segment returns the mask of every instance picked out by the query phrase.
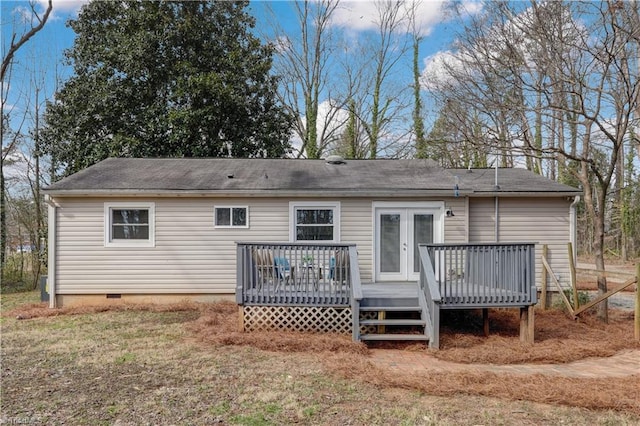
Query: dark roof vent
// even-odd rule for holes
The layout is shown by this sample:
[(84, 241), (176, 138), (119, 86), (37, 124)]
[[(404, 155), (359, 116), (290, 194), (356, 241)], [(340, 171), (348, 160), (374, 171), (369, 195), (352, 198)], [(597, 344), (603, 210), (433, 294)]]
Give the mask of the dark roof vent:
[(331, 155), (326, 158), (326, 162), (329, 164), (335, 165), (346, 164), (345, 160), (340, 156), (338, 155)]

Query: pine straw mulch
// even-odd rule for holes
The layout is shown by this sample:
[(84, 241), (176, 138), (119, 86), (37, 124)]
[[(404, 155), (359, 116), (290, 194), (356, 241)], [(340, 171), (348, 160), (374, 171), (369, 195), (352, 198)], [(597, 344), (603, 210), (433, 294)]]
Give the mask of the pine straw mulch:
[(490, 310), (489, 311), (490, 334), (486, 338), (482, 332), (482, 319), (479, 312), (469, 311), (448, 311), (441, 321), (440, 346), (442, 350), (433, 353), (437, 358), (450, 361), (464, 363), (520, 364), (525, 363), (565, 363), (592, 357), (609, 357), (624, 349), (640, 349), (640, 342), (634, 341), (633, 311), (609, 310), (609, 324), (602, 323), (590, 311), (582, 315), (576, 321), (560, 310), (535, 310), (535, 344), (531, 345), (519, 342), (519, 309)]
[[(430, 395), (445, 396), (474, 395), (499, 398), (507, 400), (521, 400), (602, 410), (614, 410), (640, 416), (640, 401), (637, 397), (637, 391), (640, 387), (640, 374), (624, 378), (575, 378), (535, 374), (514, 376), (483, 371), (473, 372), (407, 373), (391, 371), (372, 362), (367, 358), (368, 346), (352, 342), (349, 336), (325, 334), (310, 334), (280, 331), (245, 333), (238, 331), (238, 307), (229, 301), (211, 304), (186, 303), (171, 305), (144, 305), (122, 304), (110, 306), (50, 309), (42, 304), (27, 305), (3, 314), (21, 319), (49, 316), (86, 314), (110, 311), (142, 310), (160, 312), (200, 310), (200, 318), (186, 324), (194, 339), (205, 345), (234, 345), (249, 346), (268, 351), (316, 353), (327, 369), (340, 377), (364, 381), (381, 387), (420, 390)], [(535, 316), (536, 344), (528, 345), (519, 342), (519, 321), (517, 309), (490, 310), (490, 334), (489, 338), (482, 336), (482, 320), (480, 314), (470, 311), (450, 312), (441, 322), (441, 351), (429, 351), (428, 355), (452, 362), (506, 364), (537, 363), (564, 363), (591, 357), (608, 357), (623, 349), (640, 349), (640, 344), (633, 340), (633, 312), (611, 310), (609, 324), (602, 324), (594, 316), (585, 315), (576, 322), (559, 310), (537, 311)], [(425, 350), (424, 345), (404, 345), (405, 350)], [(402, 344), (386, 344), (378, 347), (402, 348)]]
[(210, 304), (187, 302), (171, 304), (151, 304), (117, 303), (110, 305), (66, 307), (50, 309), (46, 303), (37, 303), (27, 304), (6, 312), (1, 313), (3, 317), (13, 317), (19, 320), (67, 315), (80, 315), (107, 312), (141, 311), (162, 312), (200, 311), (200, 317), (193, 322), (187, 323), (187, 327), (192, 331), (196, 340), (209, 344), (250, 346), (269, 351), (302, 352), (311, 352), (315, 353), (328, 351), (348, 353), (366, 354), (368, 350), (363, 343), (354, 343), (349, 336), (329, 334), (307, 334), (283, 331), (278, 331), (254, 333), (246, 333), (238, 331), (238, 306), (231, 302), (221, 302)]
[(169, 304), (148, 304), (126, 303), (115, 303), (110, 305), (88, 306), (65, 307), (59, 308), (49, 308), (47, 302), (37, 303), (26, 304), (6, 312), (1, 313), (3, 317), (14, 317), (19, 320), (23, 320), (36, 318), (53, 317), (67, 315), (82, 315), (106, 312), (142, 311), (151, 312), (171, 312), (196, 311), (201, 309), (199, 304), (191, 302), (184, 302)]
[(640, 374), (622, 378), (577, 378), (537, 374), (523, 375), (499, 374), (485, 371), (471, 372), (435, 372), (430, 371), (409, 373), (393, 371), (376, 366), (364, 358), (348, 354), (335, 354), (324, 360), (327, 366), (341, 377), (364, 381), (383, 388), (397, 388), (420, 391), (430, 395), (446, 397), (457, 397), (465, 395), (481, 396), (512, 401), (526, 401), (583, 408), (591, 410), (614, 410), (634, 416), (640, 421), (640, 401), (637, 396), (640, 385)]
[[(522, 344), (519, 340), (519, 321), (517, 309), (489, 310), (490, 334), (487, 338), (482, 333), (482, 319), (478, 311), (445, 311), (441, 320), (440, 351), (431, 351), (430, 355), (442, 360), (461, 363), (478, 364), (564, 363), (592, 357), (609, 357), (623, 349), (640, 349), (640, 342), (633, 340), (633, 311), (611, 310), (608, 324), (601, 323), (594, 315), (587, 313), (575, 321), (560, 310), (535, 311), (535, 345)], [(305, 352), (334, 352), (366, 354), (368, 349), (367, 345), (352, 342), (349, 335), (313, 334), (284, 331), (271, 331), (248, 333), (238, 331), (238, 307), (232, 302), (223, 302), (208, 304), (183, 302), (172, 304), (135, 304), (127, 303), (99, 306), (85, 306), (50, 309), (43, 303), (28, 304), (1, 314), (5, 316), (25, 319), (66, 315), (78, 315), (114, 311), (140, 311), (161, 312), (200, 311), (200, 317), (187, 325), (197, 340), (211, 344), (250, 346), (270, 351)], [(425, 350), (425, 345), (394, 342), (381, 342), (371, 346), (381, 348), (416, 350)]]

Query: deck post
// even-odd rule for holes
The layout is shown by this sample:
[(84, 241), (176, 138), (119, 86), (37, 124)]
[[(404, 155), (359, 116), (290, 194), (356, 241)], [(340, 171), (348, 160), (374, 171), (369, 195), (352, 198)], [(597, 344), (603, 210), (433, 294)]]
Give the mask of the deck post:
[(239, 308), (238, 312), (238, 328), (240, 332), (244, 332), (244, 307), (241, 305), (237, 307)]
[[(378, 320), (385, 320), (386, 318), (386, 311), (378, 311), (377, 316)], [(380, 334), (382, 334), (386, 333), (386, 329), (385, 325), (378, 325), (378, 331), (376, 331)]]
[(244, 256), (245, 250), (241, 244), (237, 244), (236, 251), (236, 286), (235, 295), (237, 304), (242, 305), (244, 302), (244, 290), (246, 283), (244, 282), (247, 277), (244, 275), (244, 271), (246, 260)]
[[(547, 310), (547, 271), (543, 264), (541, 275), (541, 299), (540, 301), (542, 310)], [(547, 245), (542, 245), (542, 259), (546, 259), (548, 250)]]
[(634, 316), (634, 336), (636, 341), (640, 341), (640, 261), (636, 266), (636, 294)]
[(483, 308), (482, 310), (483, 322), (483, 326), (484, 336), (487, 337), (489, 336), (489, 330), (490, 332), (489, 325), (489, 313), (488, 308)]
[(520, 308), (520, 341), (524, 343), (534, 343), (534, 305), (529, 306)]

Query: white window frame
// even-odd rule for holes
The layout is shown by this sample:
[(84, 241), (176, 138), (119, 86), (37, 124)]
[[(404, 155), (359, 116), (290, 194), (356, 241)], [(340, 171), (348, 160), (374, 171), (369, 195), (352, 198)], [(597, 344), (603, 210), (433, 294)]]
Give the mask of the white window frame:
[[(296, 221), (296, 212), (299, 208), (307, 210), (308, 209), (314, 209), (325, 210), (329, 209), (333, 210), (333, 225), (334, 231), (332, 240), (314, 241), (320, 243), (325, 242), (340, 243), (340, 230), (341, 208), (340, 202), (329, 202), (307, 201), (305, 202), (289, 202), (289, 231), (290, 233), (289, 238), (291, 242), (297, 242), (296, 237), (297, 234), (296, 229), (297, 224)], [(309, 240), (299, 240), (304, 242)]]
[[(215, 205), (213, 211), (213, 220), (214, 228), (219, 229), (228, 229), (232, 228), (237, 229), (249, 229), (249, 207), (245, 205)], [(233, 225), (233, 218), (232, 209), (244, 209), (246, 213), (246, 225)], [(217, 224), (217, 209), (230, 209), (230, 225), (221, 225)]]
[[(151, 202), (109, 202), (104, 204), (104, 247), (155, 247), (155, 203)], [(149, 239), (112, 239), (112, 210), (120, 210), (118, 209), (148, 210)]]

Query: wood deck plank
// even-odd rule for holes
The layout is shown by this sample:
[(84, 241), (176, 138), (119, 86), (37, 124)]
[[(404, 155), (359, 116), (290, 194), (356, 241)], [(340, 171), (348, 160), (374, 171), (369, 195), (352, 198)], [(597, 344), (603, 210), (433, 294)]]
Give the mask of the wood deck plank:
[(428, 337), (423, 334), (364, 334), (360, 336), (361, 340), (372, 341), (417, 341), (429, 341)]

